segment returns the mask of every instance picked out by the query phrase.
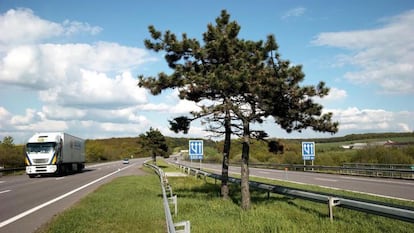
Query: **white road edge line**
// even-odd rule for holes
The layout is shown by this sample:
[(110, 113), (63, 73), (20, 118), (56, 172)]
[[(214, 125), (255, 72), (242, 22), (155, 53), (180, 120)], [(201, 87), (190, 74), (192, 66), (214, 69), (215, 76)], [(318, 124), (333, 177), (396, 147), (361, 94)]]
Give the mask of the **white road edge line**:
[(0, 194), (6, 193), (12, 191), (10, 190), (3, 190), (5, 191), (0, 191)]
[(314, 178), (315, 180), (324, 181), (332, 182), (336, 182), (339, 180), (324, 178)]
[(116, 171), (106, 175), (91, 182), (71, 191), (56, 198), (44, 203), (26, 211), (15, 216), (0, 223), (0, 228), (1, 228), (22, 218), (38, 210), (56, 202), (83, 189), (106, 178), (115, 174), (125, 169), (130, 167), (132, 165), (116, 170)]

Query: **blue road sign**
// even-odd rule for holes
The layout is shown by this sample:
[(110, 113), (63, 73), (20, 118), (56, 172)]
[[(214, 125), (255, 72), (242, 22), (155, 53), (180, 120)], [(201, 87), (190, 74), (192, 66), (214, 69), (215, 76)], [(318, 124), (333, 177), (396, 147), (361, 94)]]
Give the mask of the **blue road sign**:
[(189, 140), (189, 153), (190, 159), (203, 159), (203, 140)]
[(313, 142), (302, 142), (302, 154), (303, 160), (314, 160), (315, 158), (315, 143)]

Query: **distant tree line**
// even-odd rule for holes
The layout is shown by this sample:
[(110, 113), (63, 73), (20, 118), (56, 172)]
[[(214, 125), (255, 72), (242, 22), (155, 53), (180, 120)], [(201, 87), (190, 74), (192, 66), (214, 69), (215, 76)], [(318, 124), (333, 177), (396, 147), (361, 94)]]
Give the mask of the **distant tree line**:
[(14, 144), (14, 140), (11, 136), (7, 136), (1, 141), (0, 142), (0, 166), (4, 167), (5, 168), (12, 168), (23, 167), (24, 165), (24, 146), (20, 145), (16, 145)]
[[(332, 143), (323, 138), (323, 143), (316, 141), (316, 155), (315, 164), (321, 165), (340, 166), (344, 163), (372, 163), (395, 164), (414, 164), (414, 145), (410, 144), (406, 146), (398, 148), (371, 147), (361, 150), (348, 150), (340, 148), (341, 143), (345, 144), (350, 141), (372, 139), (383, 140), (386, 138), (408, 138), (404, 140), (414, 142), (414, 135), (411, 133), (389, 133), (385, 134), (366, 134), (337, 137)], [(126, 157), (131, 158), (150, 157), (151, 155), (146, 149), (142, 148), (139, 137), (114, 138), (86, 140), (86, 154), (87, 162), (96, 162), (120, 160)], [(275, 153), (276, 144), (272, 145), (264, 141), (256, 140), (252, 140), (251, 144), (250, 163), (257, 163), (303, 164), (301, 152), (301, 140), (297, 139), (273, 139), (270, 141), (275, 141), (279, 150)], [(0, 165), (6, 168), (25, 167), (24, 161), (25, 149), (25, 145), (15, 145), (13, 138), (10, 136), (6, 136), (0, 142)], [(204, 160), (207, 162), (214, 162), (221, 163), (222, 159), (221, 151), (224, 145), (223, 141), (204, 140)], [(184, 138), (164, 137), (168, 148), (168, 155), (178, 153), (182, 150), (188, 150), (188, 138)], [(233, 139), (231, 142), (230, 162), (240, 162), (242, 150), (242, 145), (240, 139)], [(282, 145), (283, 153), (280, 151)]]
[(339, 137), (320, 138), (310, 139), (305, 139), (308, 140), (312, 140), (316, 142), (323, 143), (336, 142), (353, 141), (364, 140), (377, 139), (386, 138), (407, 137), (414, 137), (414, 132), (397, 133), (393, 133), (389, 132), (390, 133), (372, 133), (354, 134), (350, 134), (345, 136)]

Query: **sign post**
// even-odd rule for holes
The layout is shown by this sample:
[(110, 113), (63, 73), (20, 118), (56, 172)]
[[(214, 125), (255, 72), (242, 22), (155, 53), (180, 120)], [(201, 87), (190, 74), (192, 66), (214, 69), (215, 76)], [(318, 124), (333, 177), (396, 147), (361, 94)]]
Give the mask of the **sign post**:
[(200, 170), (201, 168), (201, 161), (203, 158), (203, 140), (189, 140), (189, 156), (191, 161), (194, 159), (199, 159), (200, 161)]
[(302, 142), (302, 156), (304, 163), (304, 171), (306, 170), (305, 165), (306, 167), (306, 160), (311, 160), (312, 162), (312, 166), (314, 165), (315, 153), (315, 142)]

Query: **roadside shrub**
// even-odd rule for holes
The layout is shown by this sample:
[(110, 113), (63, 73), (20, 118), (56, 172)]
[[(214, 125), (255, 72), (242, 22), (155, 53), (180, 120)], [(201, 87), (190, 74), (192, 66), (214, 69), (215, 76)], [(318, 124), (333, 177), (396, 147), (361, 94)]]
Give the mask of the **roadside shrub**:
[(402, 149), (396, 148), (374, 147), (369, 147), (365, 149), (358, 150), (354, 157), (353, 157), (351, 162), (358, 163), (372, 163), (393, 164), (410, 164), (414, 163), (414, 159), (405, 153)]

